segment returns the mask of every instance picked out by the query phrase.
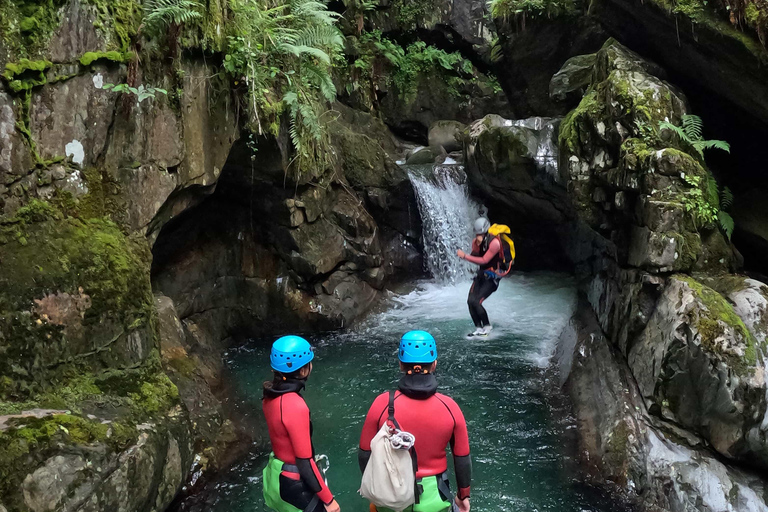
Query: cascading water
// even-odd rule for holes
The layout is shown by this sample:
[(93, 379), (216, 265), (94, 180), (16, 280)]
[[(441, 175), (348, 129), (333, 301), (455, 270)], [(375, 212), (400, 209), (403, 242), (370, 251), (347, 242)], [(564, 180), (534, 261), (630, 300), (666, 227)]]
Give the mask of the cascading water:
[(453, 283), (470, 275), (473, 266), (455, 256), (457, 249), (468, 250), (472, 237), (472, 224), (477, 217), (486, 211), (469, 197), (466, 175), (461, 165), (434, 164), (436, 165), (404, 166), (415, 189), (423, 226), (424, 258), (426, 269), (435, 280)]

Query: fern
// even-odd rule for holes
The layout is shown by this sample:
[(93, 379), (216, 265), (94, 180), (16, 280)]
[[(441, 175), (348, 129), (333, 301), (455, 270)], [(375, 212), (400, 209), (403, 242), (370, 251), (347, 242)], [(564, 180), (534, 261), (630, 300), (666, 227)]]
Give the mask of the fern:
[(324, 2), (316, 0), (283, 0), (277, 7), (272, 0), (230, 0), (233, 16), (233, 29), (224, 65), (237, 81), (244, 77), (249, 91), (248, 103), (251, 127), (255, 132), (263, 133), (265, 124), (273, 134), (279, 130), (279, 118), (283, 112), (287, 113), (289, 134), (296, 156), (292, 162), (293, 167), (299, 171), (310, 169), (322, 170), (331, 161), (330, 140), (324, 128), (323, 116), (329, 102), (335, 101), (336, 91), (331, 74), (332, 61), (340, 54), (344, 41), (336, 25), (339, 14), (328, 10)]
[(725, 187), (722, 192), (720, 200), (720, 205), (722, 209), (726, 209), (730, 208), (733, 204), (734, 196), (731, 190), (727, 187)]
[(704, 151), (710, 149), (719, 149), (724, 151), (730, 153), (730, 146), (727, 142), (719, 140), (703, 140), (703, 122), (699, 116), (693, 115), (683, 115), (682, 120), (682, 126), (677, 126), (668, 122), (659, 122), (659, 129), (668, 129), (674, 132), (678, 136), (682, 143), (694, 149), (700, 158), (704, 160)]
[(721, 228), (730, 241), (735, 227), (735, 221), (730, 214), (724, 211), (720, 211), (717, 216), (718, 222)]
[(151, 34), (159, 34), (169, 27), (182, 25), (202, 16), (200, 11), (201, 5), (198, 0), (146, 0), (144, 7), (144, 18), (143, 22), (145, 30)]

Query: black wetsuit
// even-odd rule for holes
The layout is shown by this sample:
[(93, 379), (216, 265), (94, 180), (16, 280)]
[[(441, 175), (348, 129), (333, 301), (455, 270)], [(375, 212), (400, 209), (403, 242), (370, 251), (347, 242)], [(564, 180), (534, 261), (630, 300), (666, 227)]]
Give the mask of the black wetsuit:
[(486, 310), (482, 305), (483, 301), (498, 289), (500, 279), (491, 275), (493, 271), (497, 269), (499, 264), (499, 258), (500, 242), (495, 242), (499, 245), (494, 245), (495, 254), (489, 258), (485, 257), (489, 249), (492, 242), (497, 239), (487, 234), (482, 244), (478, 245), (473, 239), (471, 258), (467, 258), (468, 261), (480, 264), (480, 268), (477, 273), (470, 290), (467, 301), (471, 317), (476, 327), (484, 327), (490, 324)]

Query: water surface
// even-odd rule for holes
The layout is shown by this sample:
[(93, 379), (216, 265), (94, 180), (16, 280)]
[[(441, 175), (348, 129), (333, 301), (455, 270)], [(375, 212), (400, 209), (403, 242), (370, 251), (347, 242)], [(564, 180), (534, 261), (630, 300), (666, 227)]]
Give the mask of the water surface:
[[(597, 494), (578, 484), (573, 464), (573, 424), (563, 407), (554, 406), (559, 391), (555, 380), (546, 369), (558, 337), (576, 304), (576, 291), (569, 277), (557, 274), (516, 274), (504, 280), (499, 291), (485, 302), (495, 329), (490, 339), (466, 339), (464, 335), (473, 328), (465, 305), (469, 281), (452, 284), (421, 283), (410, 294), (392, 297), (387, 310), (374, 316), (351, 333), (319, 335), (311, 339), (316, 348), (315, 368), (304, 395), (310, 407), (315, 428), (314, 444), (318, 452), (329, 456), (328, 481), (343, 510), (367, 512), (367, 505), (357, 494), (360, 478), (356, 457), (359, 434), (368, 407), (378, 393), (393, 388), (398, 377), (396, 355), (399, 336), (409, 329), (426, 329), (438, 339), (438, 375), (441, 391), (453, 397), (461, 405), (468, 422), (474, 469), (472, 510), (490, 512), (514, 511), (603, 512), (620, 510)], [(267, 511), (262, 498), (261, 472), (268, 453), (254, 453), (249, 459), (209, 486), (204, 510), (223, 512)], [(267, 340), (258, 340), (229, 354), (229, 365), (237, 390), (240, 411), (247, 415), (260, 416), (261, 382), (269, 378)]]

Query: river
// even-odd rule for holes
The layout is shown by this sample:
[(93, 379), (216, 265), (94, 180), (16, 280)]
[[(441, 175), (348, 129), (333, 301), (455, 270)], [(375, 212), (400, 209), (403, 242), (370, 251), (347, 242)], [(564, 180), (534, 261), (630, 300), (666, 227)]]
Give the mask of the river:
[[(441, 392), (452, 396), (461, 406), (467, 419), (474, 467), (472, 510), (488, 512), (604, 512), (622, 510), (604, 495), (579, 483), (575, 457), (575, 426), (549, 365), (559, 336), (577, 304), (576, 286), (568, 275), (549, 273), (515, 273), (503, 280), (498, 291), (484, 302), (495, 330), (487, 339), (465, 337), (473, 329), (465, 303), (472, 270), (454, 256), (456, 248), (469, 244), (471, 222), (482, 208), (468, 197), (460, 168), (436, 167), (432, 169), (411, 169), (423, 221), (427, 269), (435, 278), (413, 284), (407, 292), (390, 295), (378, 312), (349, 332), (312, 335), (309, 339), (316, 348), (315, 366), (304, 395), (313, 415), (315, 449), (330, 460), (326, 478), (343, 511), (367, 511), (367, 505), (357, 493), (360, 481), (356, 457), (360, 431), (367, 409), (376, 395), (395, 386), (399, 376), (396, 355), (399, 338), (406, 330), (421, 329), (431, 332), (437, 340), (439, 355), (437, 373)], [(220, 512), (266, 512), (262, 497), (261, 471), (269, 453), (256, 450), (248, 459), (206, 486), (206, 491), (181, 509)], [(267, 350), (273, 338), (255, 340), (227, 354), (228, 380), (234, 384), (238, 414), (261, 419), (261, 382), (270, 378)]]

